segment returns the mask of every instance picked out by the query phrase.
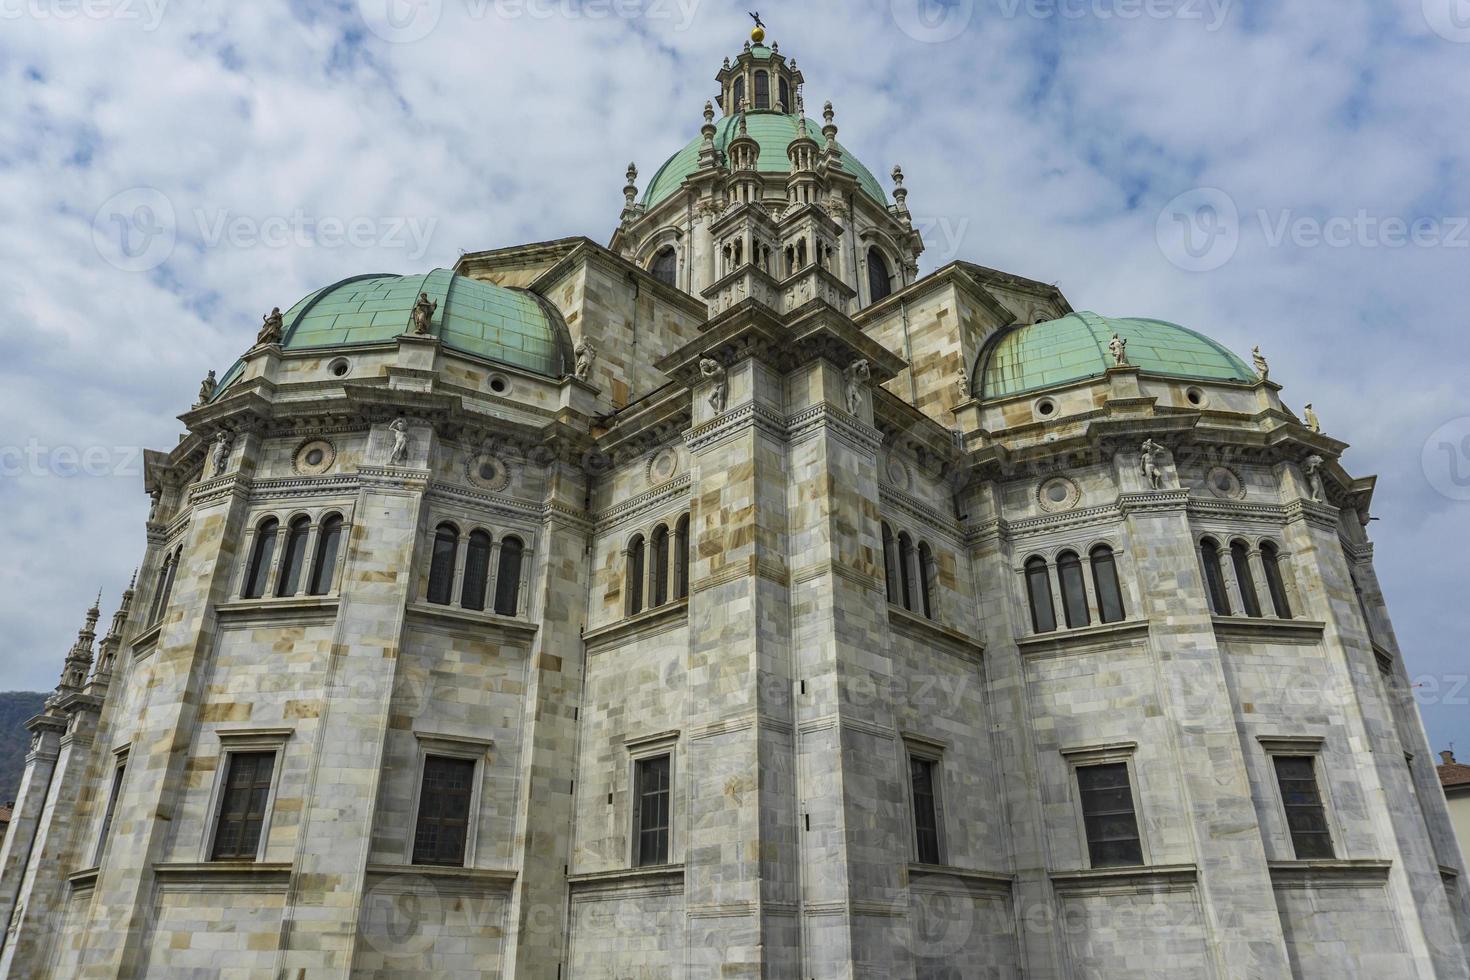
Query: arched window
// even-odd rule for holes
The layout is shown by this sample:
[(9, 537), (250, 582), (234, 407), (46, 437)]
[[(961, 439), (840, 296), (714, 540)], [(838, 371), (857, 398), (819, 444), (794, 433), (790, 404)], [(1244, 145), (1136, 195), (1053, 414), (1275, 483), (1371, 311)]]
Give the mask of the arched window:
[(931, 577), (931, 567), (934, 561), (932, 552), (927, 542), (921, 542), (918, 547), (918, 560), (920, 580), (920, 597), (922, 601), (922, 610), (925, 617), (933, 620), (932, 605), (932, 593), (933, 583)]
[(1293, 616), (1281, 568), (1282, 557), (1276, 545), (1271, 541), (1262, 542), (1260, 549), (1268, 589), (1276, 616), (1283, 619), (1289, 619)]
[(312, 568), (312, 576), (309, 591), (313, 595), (325, 595), (331, 591), (335, 575), (335, 568), (340, 548), (344, 520), (340, 514), (332, 514), (321, 521), (318, 531), (318, 538)]
[(457, 529), (449, 523), (443, 523), (436, 528), (432, 549), (427, 595), (427, 600), (432, 603), (444, 605), (450, 604), (452, 597), (454, 570), (457, 555), (459, 535)]
[(1236, 540), (1230, 544), (1230, 554), (1244, 609), (1248, 616), (1259, 618), (1262, 613), (1249, 561), (1248, 547), (1244, 541)]
[(282, 564), (279, 574), (276, 595), (281, 596), (294, 596), (300, 588), (305, 563), (307, 542), (310, 530), (310, 519), (304, 515), (293, 520), (289, 526)]
[(517, 537), (509, 536), (502, 539), (496, 577), (495, 601), (494, 608), (495, 613), (505, 616), (517, 616), (524, 548), (523, 542)]
[(770, 109), (770, 97), (769, 74), (764, 71), (757, 71), (754, 76), (755, 109)]
[(249, 599), (260, 598), (265, 594), (280, 524), (275, 518), (268, 518), (259, 524), (256, 530), (253, 551), (247, 574), (243, 597)]
[(1208, 596), (1212, 610), (1216, 615), (1227, 616), (1231, 614), (1230, 605), (1221, 567), (1218, 544), (1212, 539), (1206, 538), (1201, 541), (1200, 550)]
[(732, 91), (734, 105), (729, 109), (732, 114), (743, 110), (743, 104), (745, 97), (745, 81), (743, 76), (735, 79)]
[(646, 544), (640, 534), (630, 542), (627, 553), (624, 585), (627, 593), (626, 604), (626, 611), (629, 616), (642, 612), (643, 604), (644, 553)]
[(879, 249), (873, 247), (868, 250), (867, 259), (867, 272), (868, 276), (871, 302), (875, 303), (889, 296), (892, 292), (892, 283), (887, 263)]
[(1028, 598), (1034, 631), (1038, 633), (1050, 632), (1056, 629), (1056, 623), (1047, 564), (1044, 558), (1037, 556), (1026, 560), (1025, 569)]
[(689, 533), (689, 515), (682, 515), (676, 523), (674, 537), (674, 599), (687, 598), (689, 583), (690, 546)]
[(1084, 577), (1079, 557), (1075, 552), (1067, 551), (1059, 555), (1057, 561), (1058, 576), (1062, 596), (1065, 621), (1068, 628), (1084, 627), (1090, 624), (1090, 618), (1085, 589)]
[(896, 604), (899, 600), (898, 589), (898, 577), (895, 566), (896, 552), (894, 537), (891, 528), (884, 521), (881, 526), (883, 559), (887, 602)]
[(673, 246), (669, 245), (659, 250), (653, 258), (650, 269), (653, 276), (660, 281), (671, 286), (676, 285), (677, 269), (677, 254)]
[(662, 606), (668, 599), (668, 585), (670, 536), (666, 526), (660, 525), (654, 531), (651, 540), (651, 558), (653, 562), (652, 575), (652, 592), (650, 608)]
[(492, 544), (491, 536), (483, 530), (476, 530), (469, 535), (466, 548), (466, 559), (461, 590), (461, 606), (466, 609), (480, 611), (485, 610), (486, 596), (489, 579)]
[(1098, 545), (1091, 550), (1089, 554), (1096, 597), (1101, 623), (1120, 622), (1125, 616), (1114, 554), (1108, 545)]
[(159, 572), (158, 582), (150, 615), (149, 622), (153, 623), (158, 621), (166, 610), (175, 578), (182, 551), (181, 547), (172, 554), (166, 556)]
[(779, 79), (779, 100), (783, 111), (787, 113), (794, 113), (794, 106), (791, 100), (789, 82), (784, 76)]
[(914, 611), (914, 584), (912, 580), (913, 548), (911, 539), (906, 532), (900, 532), (898, 538), (899, 572), (901, 586), (902, 604), (905, 609)]

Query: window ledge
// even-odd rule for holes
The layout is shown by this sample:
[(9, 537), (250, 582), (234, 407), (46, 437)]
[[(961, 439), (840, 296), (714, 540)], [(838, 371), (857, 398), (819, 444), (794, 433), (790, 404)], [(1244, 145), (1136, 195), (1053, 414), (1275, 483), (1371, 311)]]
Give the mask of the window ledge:
[(496, 627), (511, 633), (517, 633), (529, 637), (534, 636), (539, 629), (537, 625), (525, 619), (504, 616), (492, 613), (464, 609), (450, 605), (441, 605), (419, 601), (410, 603), (407, 608), (407, 613), (410, 617), (468, 624), (484, 627)]
[(1173, 888), (1194, 884), (1197, 879), (1197, 867), (1193, 864), (1149, 865), (1085, 869), (1052, 873), (1050, 877), (1054, 890), (1061, 892), (1076, 892), (1118, 888), (1127, 889), (1144, 889)]
[(1389, 860), (1318, 859), (1314, 860), (1270, 861), (1268, 865), (1273, 887), (1356, 887), (1381, 884), (1387, 880), (1392, 864)]
[(626, 639), (648, 632), (657, 632), (677, 625), (678, 621), (687, 619), (688, 609), (688, 597), (683, 597), (604, 626), (583, 633), (583, 641), (590, 653), (594, 647), (603, 647), (610, 641)]
[(1148, 619), (1134, 619), (1114, 623), (1070, 629), (1063, 629), (1019, 637), (1015, 641), (1023, 654), (1068, 652), (1097, 642), (1148, 636), (1150, 625)]
[(72, 889), (80, 889), (94, 886), (100, 870), (96, 865), (70, 874), (67, 880)]
[(908, 867), (910, 884), (927, 880), (957, 879), (964, 882), (972, 888), (1009, 894), (1012, 888), (1015, 876), (1008, 873), (976, 869), (971, 869), (939, 864), (911, 863)]
[(910, 634), (919, 634), (919, 638), (936, 640), (962, 655), (978, 659), (983, 657), (985, 648), (983, 643), (967, 635), (893, 603), (888, 603), (888, 615), (890, 626)]
[(414, 864), (380, 864), (374, 863), (367, 866), (369, 875), (414, 877), (427, 878), (437, 882), (458, 882), (469, 885), (497, 886), (508, 890), (517, 879), (518, 873), (514, 870)]
[(214, 611), (221, 620), (247, 620), (255, 618), (276, 617), (302, 618), (335, 616), (339, 606), (339, 598), (335, 595), (306, 596), (266, 597), (254, 599), (241, 599), (219, 604)]
[(284, 886), (289, 880), (294, 866), (288, 862), (216, 861), (196, 863), (162, 863), (151, 866), (155, 876), (164, 881), (183, 883), (225, 883), (278, 884)]
[(135, 636), (130, 643), (129, 647), (134, 657), (142, 657), (152, 652), (160, 636), (163, 623), (162, 619), (150, 625)]
[(638, 889), (650, 887), (662, 887), (682, 891), (685, 877), (685, 867), (683, 863), (567, 875), (567, 882), (574, 891), (596, 889)]
[(1255, 638), (1270, 638), (1300, 640), (1321, 638), (1325, 628), (1324, 622), (1298, 619), (1281, 619), (1269, 617), (1223, 616), (1211, 616), (1215, 633), (1219, 635)]

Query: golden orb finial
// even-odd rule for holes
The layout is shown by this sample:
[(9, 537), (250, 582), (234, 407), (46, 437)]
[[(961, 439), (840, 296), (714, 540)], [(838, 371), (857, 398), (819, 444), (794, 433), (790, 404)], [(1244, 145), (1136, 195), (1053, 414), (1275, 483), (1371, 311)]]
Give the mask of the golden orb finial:
[(759, 26), (757, 26), (752, 29), (750, 37), (753, 43), (758, 44), (762, 43), (765, 37), (765, 32), (763, 28)]

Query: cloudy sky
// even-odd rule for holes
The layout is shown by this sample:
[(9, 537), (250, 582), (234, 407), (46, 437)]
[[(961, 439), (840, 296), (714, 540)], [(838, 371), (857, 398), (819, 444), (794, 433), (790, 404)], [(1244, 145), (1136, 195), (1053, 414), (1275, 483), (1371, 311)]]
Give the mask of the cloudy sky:
[[(460, 252), (583, 233), (604, 242), (614, 228), (629, 159), (648, 176), (695, 134), (719, 64), (747, 36), (749, 4), (710, 0), (250, 0), (0, 0), (0, 624), (0, 689), (47, 689), (98, 586), (108, 615), (144, 547), (140, 448), (168, 448), (206, 368), (225, 369), (252, 341), (262, 312), (351, 273), (417, 271), (452, 263)], [(1470, 0), (1275, 3), (1211, 0), (829, 0), (763, 9), (771, 36), (806, 72), (808, 106), (834, 101), (843, 143), (880, 175), (901, 161), (926, 241), (925, 272), (958, 256), (1060, 285), (1077, 308), (1182, 321), (1244, 352), (1259, 342), (1290, 405), (1313, 401), (1328, 432), (1353, 444), (1345, 462), (1354, 474), (1378, 473), (1376, 560), (1434, 745), (1470, 751), (1466, 584), (1470, 582), (1470, 343), (1464, 334), (1470, 299)]]

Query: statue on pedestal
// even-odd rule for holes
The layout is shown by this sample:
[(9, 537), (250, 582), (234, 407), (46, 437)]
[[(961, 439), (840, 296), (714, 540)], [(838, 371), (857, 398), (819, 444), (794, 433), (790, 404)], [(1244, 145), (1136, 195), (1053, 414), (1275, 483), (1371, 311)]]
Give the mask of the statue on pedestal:
[(716, 380), (710, 393), (708, 401), (713, 411), (717, 414), (722, 413), (725, 409), (728, 392), (727, 370), (718, 362), (708, 357), (700, 359), (699, 368), (702, 377)]
[(274, 307), (270, 313), (263, 316), (263, 324), (257, 338), (257, 345), (280, 344), (283, 338), (283, 317), (279, 307)]

